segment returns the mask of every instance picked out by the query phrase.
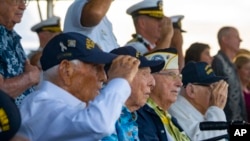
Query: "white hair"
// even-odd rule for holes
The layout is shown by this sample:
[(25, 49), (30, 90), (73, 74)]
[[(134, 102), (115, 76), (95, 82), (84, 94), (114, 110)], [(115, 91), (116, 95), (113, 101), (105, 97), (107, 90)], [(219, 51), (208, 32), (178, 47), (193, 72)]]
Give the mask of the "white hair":
[[(58, 69), (59, 65), (55, 65), (57, 66), (54, 66), (45, 71), (43, 71), (43, 80), (46, 80), (51, 81), (56, 77), (58, 76)], [(81, 61), (76, 59), (74, 60), (69, 61), (75, 65), (78, 65)]]

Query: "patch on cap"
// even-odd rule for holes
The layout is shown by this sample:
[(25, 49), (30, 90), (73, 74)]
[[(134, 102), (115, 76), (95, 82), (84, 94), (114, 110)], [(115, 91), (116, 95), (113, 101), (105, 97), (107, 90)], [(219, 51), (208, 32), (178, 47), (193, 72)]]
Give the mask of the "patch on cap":
[(164, 64), (163, 70), (166, 69), (179, 69), (178, 62), (178, 57), (177, 52), (175, 48), (168, 48), (166, 49), (161, 49), (151, 53), (147, 54), (145, 57), (150, 60), (164, 60), (165, 62), (165, 66)]
[(163, 6), (163, 1), (161, 0), (144, 0), (132, 6), (127, 9), (127, 14), (132, 15), (134, 17), (140, 15), (145, 15), (156, 18), (162, 18), (164, 17)]

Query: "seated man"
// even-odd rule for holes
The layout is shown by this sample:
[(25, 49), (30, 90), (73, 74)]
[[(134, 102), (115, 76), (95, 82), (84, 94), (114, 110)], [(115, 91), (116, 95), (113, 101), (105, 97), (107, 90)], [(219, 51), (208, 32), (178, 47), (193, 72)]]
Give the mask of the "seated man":
[(14, 102), (14, 99), (12, 98), (4, 92), (0, 90), (0, 139), (6, 141), (10, 140), (16, 133), (20, 126), (21, 122), (20, 112), (19, 111), (17, 106)]
[(177, 101), (173, 104), (169, 110), (170, 114), (177, 118), (181, 126), (191, 139), (191, 140), (198, 141), (212, 138), (227, 134), (227, 130), (202, 131), (200, 129), (200, 122), (209, 121), (226, 121), (225, 113), (224, 113), (223, 109), (225, 106), (227, 98), (228, 84), (222, 79), (226, 79), (224, 77), (220, 77), (215, 75), (210, 65), (204, 62), (200, 62), (194, 63), (196, 62), (191, 61), (183, 68), (182, 72), (183, 80), (182, 78), (183, 86), (181, 92), (177, 99)]
[[(117, 56), (113, 54), (103, 52), (90, 38), (78, 33), (69, 32), (60, 34), (50, 40), (44, 49), (40, 60), (43, 71), (44, 79), (41, 84), (40, 88), (26, 98), (20, 108), (22, 120), (21, 127), (17, 134), (25, 136), (33, 141), (96, 141), (114, 132), (114, 125), (121, 113), (122, 106), (130, 95), (131, 91), (130, 85), (134, 77), (137, 72), (140, 61), (136, 58), (129, 56)], [(108, 73), (109, 77), (108, 82), (104, 68), (105, 63), (112, 63)], [(101, 91), (102, 84), (107, 81), (107, 85)]]
[(157, 72), (162, 69), (164, 65), (164, 61), (160, 60), (148, 60), (132, 47), (120, 47), (122, 48), (115, 49), (110, 52), (119, 55), (129, 55), (135, 57), (139, 59), (141, 63), (138, 71), (131, 84), (132, 91), (130, 96), (125, 103), (123, 107), (122, 112), (117, 122), (115, 127), (117, 132), (101, 140), (105, 141), (107, 140), (112, 141), (116, 140), (121, 141), (137, 141), (139, 140), (138, 135), (138, 127), (136, 123), (137, 115), (136, 110), (137, 110), (145, 104), (148, 98), (152, 88), (155, 86), (155, 81), (151, 74), (152, 73)]
[(139, 136), (141, 141), (189, 141), (189, 139), (178, 124), (176, 119), (170, 115), (167, 111), (171, 105), (173, 103), (177, 100), (178, 91), (182, 85), (181, 76), (179, 72), (178, 63), (178, 56), (175, 48), (169, 48), (167, 49), (161, 49), (147, 55), (145, 56), (150, 60), (165, 60), (165, 65), (162, 70), (158, 72), (153, 74), (153, 76), (156, 82), (156, 86), (152, 89), (152, 93), (151, 93), (146, 105), (142, 107), (142, 108), (138, 110), (138, 117), (137, 121), (139, 129)]
[(0, 91), (0, 137), (1, 141), (29, 141), (29, 140), (19, 135), (16, 135), (16, 133), (20, 127), (21, 122), (21, 118), (19, 110), (17, 106), (14, 101), (14, 99), (7, 94), (1, 90)]

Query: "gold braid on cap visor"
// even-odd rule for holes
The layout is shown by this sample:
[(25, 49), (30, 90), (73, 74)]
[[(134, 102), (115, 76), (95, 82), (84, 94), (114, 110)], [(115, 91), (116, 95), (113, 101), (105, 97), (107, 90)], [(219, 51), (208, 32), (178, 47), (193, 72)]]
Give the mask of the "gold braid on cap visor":
[(148, 15), (152, 17), (160, 18), (164, 17), (163, 11), (159, 11), (158, 9), (158, 11), (152, 10), (140, 10), (142, 11), (138, 11), (138, 14)]
[(57, 26), (53, 27), (44, 27), (40, 30), (42, 31), (46, 31), (57, 32), (61, 32), (61, 28)]

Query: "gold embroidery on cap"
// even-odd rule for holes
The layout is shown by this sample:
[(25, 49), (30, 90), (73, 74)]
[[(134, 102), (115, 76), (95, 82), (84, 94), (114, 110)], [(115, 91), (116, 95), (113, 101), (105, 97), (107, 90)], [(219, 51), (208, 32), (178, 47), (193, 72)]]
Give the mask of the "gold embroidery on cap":
[(0, 131), (6, 131), (10, 130), (10, 127), (8, 118), (6, 113), (4, 109), (2, 108), (0, 108), (0, 120), (1, 126), (0, 127)]
[(207, 65), (205, 68), (206, 74), (208, 75), (212, 73), (213, 71), (211, 67), (212, 66)]
[(95, 44), (91, 39), (87, 38), (86, 41), (86, 48), (89, 49), (93, 49), (95, 46)]

